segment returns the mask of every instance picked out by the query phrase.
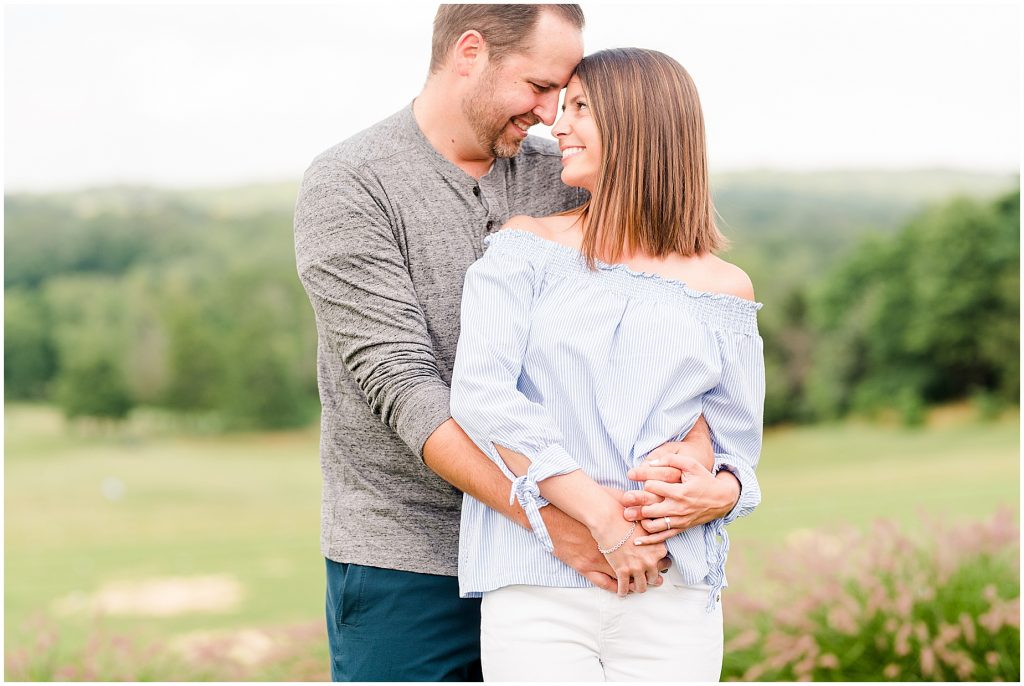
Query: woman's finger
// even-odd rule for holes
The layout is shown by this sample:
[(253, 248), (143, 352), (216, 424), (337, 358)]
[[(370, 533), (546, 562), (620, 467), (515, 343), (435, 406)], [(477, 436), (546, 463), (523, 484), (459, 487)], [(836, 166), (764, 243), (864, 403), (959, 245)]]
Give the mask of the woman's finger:
[(639, 572), (633, 574), (633, 580), (636, 587), (636, 593), (642, 593), (646, 592), (647, 588), (647, 575), (643, 572)]
[(644, 490), (665, 499), (679, 499), (685, 495), (686, 484), (676, 483), (668, 483), (656, 480), (646, 481), (644, 486)]
[(635, 540), (637, 545), (645, 545), (661, 543), (681, 533), (682, 529), (671, 529), (644, 536), (637, 537)]
[[(645, 520), (661, 520), (664, 516), (673, 517), (674, 527), (689, 527), (689, 520), (694, 516), (694, 507), (685, 500), (668, 499), (660, 503), (640, 508), (641, 514), (641, 522)], [(665, 528), (654, 523), (656, 530), (649, 533), (655, 533)]]
[(629, 591), (630, 585), (630, 578), (628, 570), (622, 570), (620, 574), (617, 570), (617, 593), (619, 597), (625, 597)]
[(673, 528), (671, 516), (664, 516), (659, 518), (649, 518), (641, 520), (641, 525), (647, 533), (657, 533), (668, 530)]

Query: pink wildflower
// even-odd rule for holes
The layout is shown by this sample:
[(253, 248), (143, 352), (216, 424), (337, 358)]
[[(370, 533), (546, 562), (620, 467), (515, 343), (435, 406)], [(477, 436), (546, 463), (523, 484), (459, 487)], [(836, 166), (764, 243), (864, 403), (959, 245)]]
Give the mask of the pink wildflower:
[(922, 649), (920, 658), (922, 674), (929, 677), (934, 674), (936, 665), (934, 653), (928, 646)]
[(897, 678), (900, 674), (900, 669), (898, 665), (894, 664), (888, 664), (883, 671), (883, 676), (887, 679), (893, 680)]
[(903, 625), (896, 634), (894, 648), (896, 655), (900, 657), (906, 657), (910, 652), (909, 639), (912, 627), (909, 623)]
[(968, 645), (973, 646), (976, 641), (976, 630), (974, 620), (966, 613), (961, 613), (959, 620), (963, 635)]
[(760, 637), (759, 633), (753, 629), (748, 629), (738, 635), (728, 642), (726, 649), (726, 653), (737, 651), (741, 651), (756, 645)]

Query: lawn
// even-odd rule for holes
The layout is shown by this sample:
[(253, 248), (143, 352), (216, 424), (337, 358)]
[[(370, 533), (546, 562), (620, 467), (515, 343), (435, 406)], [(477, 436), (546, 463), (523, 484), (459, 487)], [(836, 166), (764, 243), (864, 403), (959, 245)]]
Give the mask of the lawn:
[[(62, 651), (73, 651), (99, 629), (129, 636), (134, 640), (182, 644), (183, 636), (256, 628), (312, 626), (322, 618), (323, 564), (318, 551), (319, 477), (316, 429), (274, 434), (184, 435), (145, 417), (121, 428), (68, 427), (50, 407), (9, 404), (5, 410), (5, 648), (8, 654), (38, 642), (37, 620), (56, 626)], [(755, 515), (730, 527), (735, 552), (776, 545), (800, 530), (850, 523), (863, 526), (878, 518), (891, 519), (910, 529), (921, 525), (919, 511), (954, 519), (986, 519), (1001, 505), (1019, 506), (1019, 416), (1016, 409), (993, 422), (979, 423), (967, 409), (939, 413), (925, 429), (853, 423), (772, 430), (767, 434), (759, 474), (765, 499)], [(178, 614), (122, 605), (121, 612), (97, 619), (89, 608), (99, 590), (124, 589), (124, 584), (170, 578), (209, 577), (229, 590), (212, 592), (221, 599), (237, 596), (234, 603)], [(307, 652), (324, 654), (315, 631)], [(162, 679), (187, 678), (188, 674), (159, 674)]]

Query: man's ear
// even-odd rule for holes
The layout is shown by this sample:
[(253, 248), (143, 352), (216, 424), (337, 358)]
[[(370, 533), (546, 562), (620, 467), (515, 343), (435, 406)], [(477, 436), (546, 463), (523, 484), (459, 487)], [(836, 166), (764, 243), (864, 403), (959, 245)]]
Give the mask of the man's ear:
[(455, 44), (453, 57), (456, 73), (461, 76), (468, 76), (479, 66), (485, 63), (487, 58), (487, 52), (486, 43), (480, 33), (475, 30), (470, 30), (463, 33)]

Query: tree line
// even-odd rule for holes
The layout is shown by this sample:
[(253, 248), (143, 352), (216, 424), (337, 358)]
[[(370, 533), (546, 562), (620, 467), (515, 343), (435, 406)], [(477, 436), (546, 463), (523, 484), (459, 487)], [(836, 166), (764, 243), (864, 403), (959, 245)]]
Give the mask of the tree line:
[[(56, 403), (70, 417), (124, 418), (137, 406), (163, 408), (184, 417), (206, 417), (222, 428), (286, 427), (307, 424), (319, 413), (315, 374), (316, 334), (312, 311), (296, 275), (291, 230), (291, 185), (224, 194), (125, 189), (55, 195), (7, 195), (5, 211), (5, 398)], [(817, 189), (766, 192), (764, 178), (744, 183), (722, 184), (716, 198), (724, 229), (737, 247), (725, 257), (746, 268), (765, 307), (761, 312), (767, 371), (766, 422), (815, 421), (891, 407), (913, 422), (930, 403), (971, 396), (1014, 403), (1019, 394), (1019, 188), (996, 198), (959, 197), (925, 206), (901, 196), (846, 193), (839, 199)]]

